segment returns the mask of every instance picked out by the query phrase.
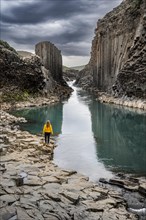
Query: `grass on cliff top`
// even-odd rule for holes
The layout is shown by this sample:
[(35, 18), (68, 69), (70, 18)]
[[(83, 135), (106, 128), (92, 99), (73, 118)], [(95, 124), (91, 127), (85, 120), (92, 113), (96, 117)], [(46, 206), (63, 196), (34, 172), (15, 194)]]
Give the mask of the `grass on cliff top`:
[(80, 70), (84, 69), (85, 65), (81, 65), (83, 66), (79, 66), (69, 67), (63, 66), (63, 72), (66, 72), (70, 70), (73, 71), (71, 70), (76, 70), (80, 71)]
[(4, 46), (5, 48), (15, 53), (16, 54), (17, 54), (16, 50), (7, 43), (6, 41), (0, 40), (0, 45)]

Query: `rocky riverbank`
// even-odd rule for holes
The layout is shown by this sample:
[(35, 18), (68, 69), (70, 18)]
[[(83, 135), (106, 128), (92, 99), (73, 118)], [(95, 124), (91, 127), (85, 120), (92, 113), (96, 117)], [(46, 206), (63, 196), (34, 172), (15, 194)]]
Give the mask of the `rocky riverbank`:
[(59, 102), (59, 97), (55, 96), (43, 97), (45, 96), (41, 96), (37, 97), (33, 98), (34, 97), (29, 98), (25, 101), (18, 101), (12, 102), (14, 101), (8, 102), (2, 102), (1, 105), (1, 109), (4, 110), (16, 109), (28, 107), (42, 106), (47, 105), (53, 104)]
[(78, 75), (75, 83), (85, 89), (95, 89), (101, 92), (103, 91), (110, 95), (104, 95), (99, 99), (102, 101), (130, 107), (134, 107), (144, 109), (146, 108), (146, 86), (146, 43), (145, 45), (146, 37), (146, 1), (142, 0), (123, 0), (119, 6), (115, 8), (110, 12), (106, 14), (103, 18), (98, 20), (95, 31), (95, 36), (92, 42), (91, 57), (89, 62), (82, 71), (80, 71)]
[[(94, 220), (101, 219), (105, 220), (112, 219), (139, 219), (134, 215), (126, 210), (126, 204), (125, 200), (119, 192), (111, 188), (110, 191), (105, 185), (104, 187), (89, 181), (87, 177), (79, 174), (75, 171), (71, 171), (63, 170), (58, 167), (52, 162), (53, 152), (55, 145), (53, 138), (49, 146), (44, 146), (43, 137), (39, 136), (33, 135), (25, 131), (20, 131), (17, 122), (25, 122), (25, 119), (21, 118), (17, 118), (1, 110), (1, 121), (0, 126), (2, 133), (0, 137), (1, 146), (0, 150), (1, 158), (0, 165), (1, 179), (0, 183), (1, 187), (0, 192), (0, 204), (1, 220), (24, 219), (40, 219), (44, 220), (71, 219), (77, 220), (82, 219)], [(142, 183), (144, 188), (144, 183)]]
[(146, 111), (146, 100), (139, 99), (126, 97), (119, 98), (121, 97), (115, 97), (110, 95), (106, 93), (100, 93), (99, 97), (97, 98), (100, 102), (104, 103), (102, 102), (113, 104), (124, 106), (132, 108), (136, 108)]
[(138, 99), (134, 97), (130, 97), (124, 96), (120, 97), (106, 93), (107, 92), (102, 92), (97, 89), (93, 87), (94, 88), (88, 88), (87, 84), (83, 84), (85, 85), (82, 85), (82, 88), (95, 96), (96, 100), (98, 100), (102, 103), (106, 103), (113, 104), (121, 106), (125, 106), (126, 107), (131, 108), (135, 109), (134, 108), (144, 111), (146, 111), (146, 100), (144, 99)]

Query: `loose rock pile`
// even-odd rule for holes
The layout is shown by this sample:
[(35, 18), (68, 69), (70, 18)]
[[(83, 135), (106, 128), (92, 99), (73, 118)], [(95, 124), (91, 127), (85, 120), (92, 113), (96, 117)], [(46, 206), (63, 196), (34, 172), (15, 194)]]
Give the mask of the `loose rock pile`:
[(71, 219), (78, 220), (82, 219), (87, 220), (102, 219), (106, 220), (111, 219), (138, 219), (135, 215), (126, 211), (124, 200), (119, 193), (99, 186), (98, 185), (88, 181), (88, 178), (73, 171), (62, 170), (51, 161), (55, 144), (52, 139), (49, 146), (45, 146), (41, 137), (36, 136), (24, 131), (19, 130), (16, 124), (19, 121), (26, 121), (22, 118), (17, 118), (1, 110), (1, 121), (0, 126), (2, 133), (0, 137), (0, 141), (2, 145), (0, 149), (1, 154), (0, 169), (1, 174), (0, 189), (0, 206), (1, 220), (15, 219), (28, 220), (34, 219), (39, 220), (54, 220)]

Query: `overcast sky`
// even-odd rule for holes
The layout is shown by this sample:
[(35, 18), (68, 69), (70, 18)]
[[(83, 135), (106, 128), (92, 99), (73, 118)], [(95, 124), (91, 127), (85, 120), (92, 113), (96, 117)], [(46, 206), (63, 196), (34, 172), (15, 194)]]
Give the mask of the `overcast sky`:
[(94, 31), (98, 19), (103, 17), (104, 15), (122, 2), (122, 0), (0, 0), (1, 6), (1, 19), (0, 29), (1, 39), (6, 41), (17, 50), (24, 50), (34, 52), (35, 44), (41, 41), (49, 41), (53, 43), (61, 50), (63, 57), (63, 61), (64, 65), (69, 66), (76, 66), (86, 64), (88, 63), (91, 49), (91, 43), (94, 36)]

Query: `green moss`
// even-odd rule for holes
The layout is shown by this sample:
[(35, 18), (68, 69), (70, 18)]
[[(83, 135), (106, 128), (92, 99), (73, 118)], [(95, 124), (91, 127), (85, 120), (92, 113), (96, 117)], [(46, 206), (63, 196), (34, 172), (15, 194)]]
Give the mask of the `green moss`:
[(27, 101), (30, 96), (30, 94), (26, 91), (14, 91), (12, 92), (6, 93), (2, 93), (0, 98), (0, 102), (16, 102), (23, 101)]
[(18, 54), (14, 48), (9, 45), (6, 41), (0, 40), (0, 45), (4, 46), (6, 48), (11, 51), (12, 51), (17, 54)]

